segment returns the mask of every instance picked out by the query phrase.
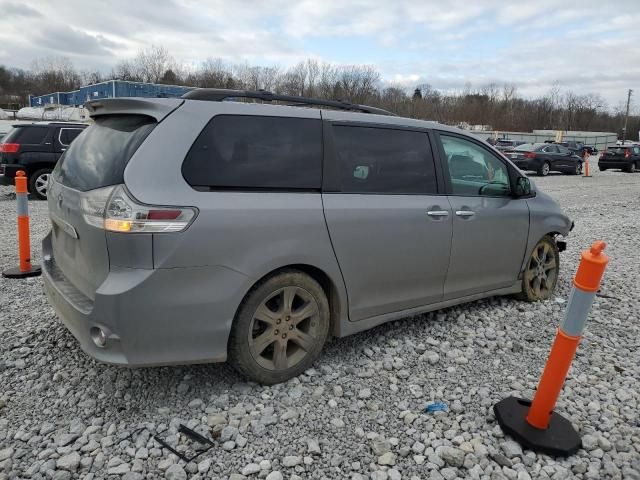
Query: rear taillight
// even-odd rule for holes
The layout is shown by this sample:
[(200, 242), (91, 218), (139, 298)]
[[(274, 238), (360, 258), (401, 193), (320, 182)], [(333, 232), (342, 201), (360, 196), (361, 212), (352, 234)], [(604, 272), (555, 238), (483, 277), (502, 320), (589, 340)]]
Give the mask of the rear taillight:
[(532, 159), (536, 157), (536, 154), (533, 152), (528, 152), (524, 154), (524, 157), (527, 158)]
[(20, 148), (20, 144), (14, 143), (0, 143), (0, 153), (16, 153), (18, 152)]
[(625, 149), (625, 155), (624, 153), (625, 158), (629, 158), (631, 155), (631, 150), (629, 149)]
[(168, 207), (150, 206), (139, 204), (129, 196), (122, 185), (118, 185), (95, 190), (86, 193), (82, 201), (82, 210), (85, 221), (93, 226), (114, 232), (127, 233), (151, 233), (178, 232), (186, 229), (196, 214), (195, 209), (183, 207)]

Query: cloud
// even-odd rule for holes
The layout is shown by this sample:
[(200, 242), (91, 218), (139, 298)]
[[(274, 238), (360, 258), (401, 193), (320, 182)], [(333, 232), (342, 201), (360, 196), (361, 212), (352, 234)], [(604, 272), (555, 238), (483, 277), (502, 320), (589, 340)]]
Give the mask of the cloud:
[(2, 5), (3, 27), (0, 31), (0, 64), (27, 68), (34, 58), (53, 55), (67, 56), (81, 69), (99, 69), (107, 71), (120, 59), (133, 57), (139, 49), (153, 45), (164, 45), (178, 61), (194, 66), (211, 57), (219, 57), (233, 63), (288, 66), (309, 57), (341, 64), (368, 63), (379, 69), (385, 82), (405, 85), (409, 90), (422, 81), (443, 89), (459, 89), (469, 82), (474, 86), (495, 82), (516, 84), (522, 95), (537, 95), (546, 91), (556, 82), (577, 92), (597, 92), (615, 105), (629, 87), (640, 90), (640, 76), (637, 47), (640, 42), (640, 16), (636, 0), (545, 0), (510, 3), (499, 0), (421, 0), (352, 0), (249, 0), (238, 2), (222, 0), (109, 1), (70, 0), (55, 3), (48, 0), (26, 0), (20, 3), (11, 1)]
[(42, 17), (42, 14), (33, 8), (27, 5), (10, 2), (3, 5), (0, 11), (4, 22), (5, 21), (12, 18), (18, 17), (31, 18), (37, 18)]

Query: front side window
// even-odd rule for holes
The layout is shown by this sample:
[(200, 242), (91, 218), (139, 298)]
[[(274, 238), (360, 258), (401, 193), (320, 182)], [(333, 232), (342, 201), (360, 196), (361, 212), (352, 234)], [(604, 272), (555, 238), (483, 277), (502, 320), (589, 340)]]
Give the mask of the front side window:
[(298, 118), (236, 115), (218, 115), (213, 118), (200, 134), (189, 151), (182, 166), (182, 172), (186, 181), (194, 188), (225, 189), (320, 189), (322, 179), (322, 129), (320, 120)]
[(449, 177), (451, 181), (452, 193), (456, 195), (475, 196), (505, 196), (510, 194), (509, 174), (507, 165), (489, 151), (471, 141), (459, 137), (441, 134), (440, 137), (448, 166)]
[(333, 130), (338, 166), (338, 190), (346, 193), (398, 194), (428, 194), (437, 192), (437, 186), (434, 163), (427, 133), (421, 132), (372, 127), (348, 126), (333, 126)]

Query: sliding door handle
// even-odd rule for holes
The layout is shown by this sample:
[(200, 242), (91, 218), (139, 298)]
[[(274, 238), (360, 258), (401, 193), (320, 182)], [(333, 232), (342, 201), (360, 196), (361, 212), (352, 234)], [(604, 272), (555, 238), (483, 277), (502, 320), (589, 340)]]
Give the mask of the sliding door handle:
[(428, 211), (427, 214), (428, 216), (433, 217), (445, 217), (449, 215), (449, 212), (445, 210), (434, 210), (432, 211)]

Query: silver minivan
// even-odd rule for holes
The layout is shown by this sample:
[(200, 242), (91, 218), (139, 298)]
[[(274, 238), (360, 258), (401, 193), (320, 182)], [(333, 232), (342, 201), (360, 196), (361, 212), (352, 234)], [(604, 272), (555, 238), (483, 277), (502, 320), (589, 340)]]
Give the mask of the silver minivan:
[(43, 242), (45, 290), (57, 313), (88, 354), (103, 362), (137, 366), (230, 361), (243, 375), (266, 384), (284, 381), (306, 370), (319, 355), (328, 335), (346, 336), (395, 319), (496, 295), (514, 294), (527, 301), (548, 299), (555, 287), (559, 268), (559, 253), (573, 224), (550, 197), (538, 190), (522, 172), (488, 144), (460, 130), (436, 123), (398, 117), (367, 106), (258, 92), (199, 89), (180, 99), (113, 99), (88, 102), (93, 122), (74, 142), (56, 166), (50, 182), (48, 200), (52, 229)]

